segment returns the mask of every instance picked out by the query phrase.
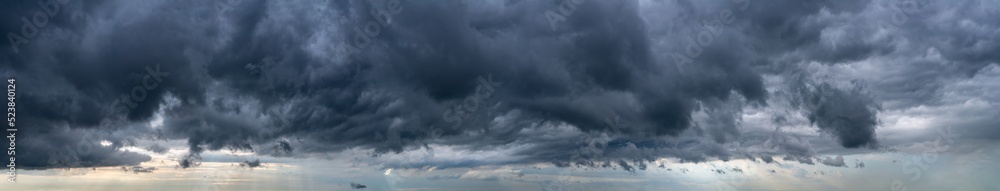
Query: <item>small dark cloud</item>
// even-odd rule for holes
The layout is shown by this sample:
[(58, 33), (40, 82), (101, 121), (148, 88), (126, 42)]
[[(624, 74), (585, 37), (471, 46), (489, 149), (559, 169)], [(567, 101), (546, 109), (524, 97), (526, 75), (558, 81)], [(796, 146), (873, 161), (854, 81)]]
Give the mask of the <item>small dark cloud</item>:
[(785, 161), (791, 161), (798, 162), (802, 164), (814, 165), (815, 164), (812, 157), (801, 157), (791, 156), (787, 156), (783, 158), (781, 158)]
[(255, 159), (254, 161), (248, 161), (248, 160), (241, 163), (240, 162), (240, 167), (254, 168), (259, 167), (262, 165), (262, 164), (259, 159)]
[(633, 172), (634, 173), (636, 169), (631, 165), (627, 162), (623, 160), (618, 160), (617, 162), (620, 167), (624, 170), (629, 172)]
[(126, 167), (122, 166), (124, 167), (120, 167), (121, 171), (126, 172), (137, 173), (135, 174), (142, 173), (151, 173), (155, 170), (157, 170), (158, 169), (154, 167), (150, 167), (134, 166)]
[(770, 156), (761, 156), (761, 161), (765, 162), (766, 163), (770, 163), (774, 162), (774, 159)]
[(356, 183), (352, 183), (354, 182), (350, 183), (351, 190), (352, 189), (366, 189), (367, 187), (367, 186), (362, 184)]
[(732, 168), (733, 173), (734, 172), (743, 173), (743, 170), (737, 167), (733, 167), (735, 168)]
[(201, 159), (200, 155), (187, 155), (186, 157), (181, 159), (178, 163), (178, 167), (184, 169), (199, 166), (201, 165)]

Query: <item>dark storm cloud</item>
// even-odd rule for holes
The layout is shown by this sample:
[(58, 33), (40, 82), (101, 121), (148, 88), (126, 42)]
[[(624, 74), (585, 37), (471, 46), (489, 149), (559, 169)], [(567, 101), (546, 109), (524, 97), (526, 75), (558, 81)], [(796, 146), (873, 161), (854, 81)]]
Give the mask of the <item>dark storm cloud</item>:
[[(19, 111), (20, 121), (24, 122), (21, 127), (25, 136), (21, 146), (26, 152), (17, 156), (34, 159), (27, 166), (46, 167), (101, 166), (132, 164), (149, 160), (148, 156), (117, 150), (125, 140), (141, 138), (145, 127), (131, 124), (132, 121), (143, 121), (149, 119), (153, 112), (159, 108), (162, 99), (168, 92), (186, 102), (199, 102), (202, 92), (197, 88), (198, 80), (190, 69), (190, 61), (181, 55), (198, 45), (184, 43), (194, 40), (193, 36), (171, 35), (186, 29), (186, 23), (158, 18), (145, 18), (138, 22), (95, 23), (93, 19), (104, 14), (113, 14), (110, 9), (97, 9), (114, 2), (102, 1), (85, 2), (73, 1), (61, 6), (58, 14), (43, 28), (38, 28), (38, 34), (28, 43), (20, 46), (16, 54), (9, 41), (2, 46), (4, 70), (12, 71), (22, 89), (18, 103), (21, 108), (32, 108)], [(76, 132), (71, 140), (82, 140), (80, 144), (95, 144), (105, 138), (117, 144), (112, 148), (98, 147), (90, 155), (77, 152), (54, 152), (54, 148), (71, 148), (76, 142), (62, 140), (67, 132)], [(4, 13), (15, 14), (30, 10), (35, 1), (22, 1), (24, 6), (4, 6)], [(117, 137), (100, 137), (92, 134), (98, 131), (109, 131), (129, 134)], [(117, 11), (133, 11), (136, 2), (120, 4)], [(20, 29), (20, 24), (14, 24), (5, 19), (4, 32)], [(170, 76), (150, 75), (151, 71), (158, 74), (169, 72)], [(12, 20), (22, 16), (11, 15)]]
[[(539, 19), (546, 8), (558, 5), (554, 2), (508, 2), (504, 5), (524, 11), (501, 12), (497, 6), (455, 1), (428, 3), (403, 2), (397, 8), (394, 1), (378, 2), (314, 3), (332, 8), (320, 13), (303, 13), (309, 6), (260, 1), (242, 3), (223, 15), (214, 10), (194, 9), (186, 15), (162, 10), (210, 4), (193, 2), (150, 5), (164, 9), (144, 8), (152, 3), (115, 1), (92, 5), (74, 4), (79, 24), (62, 26), (68, 33), (45, 33), (52, 42), (33, 42), (37, 51), (9, 56), (29, 60), (38, 66), (51, 65), (61, 67), (33, 67), (17, 65), (13, 68), (59, 78), (48, 81), (77, 91), (40, 93), (27, 96), (74, 100), (80, 109), (56, 109), (53, 102), (38, 103), (38, 108), (54, 109), (41, 120), (64, 121), (94, 127), (101, 120), (124, 116), (125, 122), (140, 122), (150, 119), (155, 111), (163, 109), (165, 138), (187, 140), (191, 151), (186, 163), (195, 165), (200, 151), (225, 149), (260, 150), (252, 145), (284, 137), (304, 139), (295, 145), (282, 141), (277, 151), (290, 151), (294, 145), (304, 152), (330, 152), (355, 147), (397, 152), (428, 142), (485, 149), (524, 138), (512, 133), (524, 128), (516, 123), (469, 141), (464, 136), (489, 126), (490, 119), (500, 114), (521, 113), (508, 120), (530, 123), (570, 124), (586, 133), (609, 132), (618, 139), (610, 148), (626, 148), (593, 159), (638, 158), (649, 160), (662, 156), (654, 137), (679, 135), (691, 125), (691, 112), (699, 108), (698, 100), (736, 99), (729, 96), (732, 89), (755, 101), (766, 97), (759, 76), (738, 61), (741, 53), (736, 54), (709, 46), (703, 58), (708, 66), (692, 66), (693, 70), (723, 78), (677, 77), (675, 70), (663, 70), (651, 54), (648, 34), (637, 9), (638, 1), (609, 2), (597, 1), (580, 4), (559, 30), (547, 30)], [(463, 119), (461, 128), (452, 129), (446, 115), (452, 106), (465, 104), (481, 85), (477, 79), (487, 77), (504, 84), (492, 96), (479, 100), (482, 109)], [(729, 154), (718, 146), (694, 144), (669, 152), (698, 162), (706, 157), (728, 158)], [(718, 110), (725, 113), (722, 124), (709, 128), (717, 143), (727, 142), (737, 136), (732, 111)], [(146, 79), (144, 73), (155, 61), (157, 73), (169, 73), (156, 88), (146, 88), (141, 100), (129, 94)], [(320, 58), (306, 46), (318, 38), (338, 39), (316, 45), (324, 47), (319, 55), (343, 54), (344, 46), (354, 46), (359, 49), (353, 54)], [(603, 119), (619, 114), (632, 123), (626, 127), (610, 127)], [(567, 155), (545, 151), (551, 155), (528, 156), (528, 161), (561, 158)], [(543, 146), (538, 149), (574, 149), (576, 142)], [(90, 18), (109, 13), (119, 22), (99, 23)], [(248, 117), (284, 118), (284, 123), (248, 121)], [(55, 46), (59, 39), (96, 39), (91, 43), (65, 43)], [(428, 139), (432, 127), (442, 127), (441, 139)], [(53, 52), (64, 52), (52, 59), (39, 59)], [(390, 145), (375, 135), (396, 139)], [(115, 101), (129, 106), (122, 113)], [(637, 147), (629, 141), (646, 142)], [(235, 101), (235, 95), (250, 96)], [(163, 108), (172, 99), (174, 107)], [(28, 78), (29, 83), (46, 83)]]
[(38, 169), (68, 167), (85, 167), (108, 166), (137, 165), (141, 162), (149, 161), (151, 157), (138, 153), (119, 150), (122, 145), (116, 144), (105, 146), (100, 144), (103, 137), (112, 140), (127, 140), (127, 138), (113, 138), (109, 136), (96, 134), (86, 130), (57, 128), (56, 131), (46, 132), (34, 130), (26, 131), (19, 130), (15, 154), (17, 167), (28, 169)]
[(814, 86), (804, 87), (802, 101), (803, 107), (809, 112), (808, 119), (823, 131), (833, 134), (839, 139), (841, 145), (848, 148), (855, 148), (863, 146), (873, 147), (878, 145), (875, 135), (875, 129), (878, 124), (878, 120), (875, 114), (882, 108), (857, 85), (853, 88), (846, 90), (837, 88), (830, 84), (819, 84)]
[[(703, 95), (720, 98), (728, 97), (717, 92), (707, 92), (690, 95), (674, 93), (677, 88), (669, 84), (649, 83), (653, 79), (671, 80), (670, 72), (656, 72), (641, 22), (636, 12), (636, 2), (596, 2), (580, 5), (561, 30), (549, 31), (530, 14), (515, 12), (497, 12), (484, 16), (474, 9), (489, 12), (498, 8), (470, 2), (413, 3), (403, 1), (401, 12), (377, 30), (365, 24), (383, 22), (366, 14), (366, 10), (387, 6), (392, 3), (360, 3), (355, 7), (340, 7), (337, 16), (345, 16), (341, 32), (330, 38), (346, 38), (345, 46), (356, 46), (352, 40), (364, 39), (353, 27), (376, 32), (359, 52), (334, 63), (303, 58), (304, 52), (273, 48), (307, 40), (276, 36), (279, 40), (257, 37), (240, 43), (273, 45), (260, 47), (258, 58), (234, 57), (214, 62), (222, 65), (209, 67), (209, 74), (221, 80), (238, 84), (247, 82), (245, 75), (227, 68), (246, 67), (243, 63), (259, 61), (262, 54), (271, 54), (282, 67), (261, 71), (259, 84), (237, 89), (256, 97), (264, 103), (283, 104), (289, 124), (268, 135), (272, 137), (289, 136), (308, 140), (295, 146), (305, 152), (335, 151), (355, 146), (373, 148), (379, 151), (401, 151), (427, 142), (484, 149), (526, 138), (515, 133), (533, 123), (570, 124), (585, 132), (606, 132), (646, 140), (654, 136), (677, 135), (689, 126), (693, 102)], [(470, 98), (480, 107), (462, 120), (462, 129), (452, 129), (447, 114), (457, 106), (467, 106)], [(489, 127), (491, 118), (505, 113), (512, 117), (510, 125), (491, 127), (489, 134), (468, 134)], [(602, 120), (621, 112), (624, 119), (635, 123), (623, 129), (612, 129)], [(523, 8), (537, 16), (548, 3), (526, 2), (509, 2), (507, 6)], [(482, 86), (480, 78), (492, 79), (501, 85), (487, 97), (475, 97)], [(240, 18), (257, 20), (259, 33), (270, 34), (269, 22), (282, 22), (284, 18)], [(304, 68), (325, 65), (334, 71), (315, 72), (309, 80), (283, 72), (314, 73)], [(574, 148), (575, 143), (544, 145), (540, 148)], [(433, 127), (441, 128), (442, 139), (429, 139)], [(299, 30), (307, 36), (319, 29), (304, 27)], [(552, 160), (543, 153), (528, 160)], [(244, 45), (234, 45), (230, 52), (242, 52)], [(226, 131), (201, 135), (234, 137), (220, 134)], [(656, 154), (649, 153), (644, 158), (655, 158)], [(609, 6), (622, 9), (602, 9)], [(519, 47), (534, 47), (530, 51)], [(624, 157), (639, 157), (621, 153)]]
[[(200, 152), (219, 149), (248, 150), (263, 155), (291, 157), (356, 149), (373, 149), (377, 155), (442, 145), (465, 151), (496, 151), (516, 145), (516, 161), (464, 161), (444, 164), (424, 162), (418, 164), (451, 167), (517, 163), (553, 162), (559, 166), (619, 166), (626, 170), (645, 169), (645, 163), (665, 156), (692, 162), (760, 155), (761, 160), (770, 164), (774, 155), (809, 164), (816, 153), (808, 140), (779, 133), (766, 140), (746, 141), (741, 130), (741, 119), (748, 108), (783, 107), (773, 101), (793, 102), (788, 110), (802, 113), (815, 128), (831, 135), (845, 148), (873, 147), (879, 143), (875, 133), (882, 99), (919, 101), (935, 97), (939, 77), (914, 79), (928, 82), (886, 89), (897, 81), (873, 84), (880, 97), (869, 95), (865, 85), (841, 86), (813, 74), (805, 63), (833, 65), (879, 57), (899, 59), (927, 51), (900, 48), (901, 40), (891, 38), (869, 39), (864, 37), (878, 30), (877, 23), (856, 23), (843, 17), (873, 17), (884, 13), (872, 2), (859, 0), (841, 1), (583, 1), (553, 29), (544, 12), (557, 9), (561, 1), (305, 1), (287, 4), (280, 1), (244, 1), (222, 11), (211, 1), (72, 1), (15, 54), (9, 43), (3, 45), (2, 69), (15, 73), (24, 89), (22, 101), (24, 120), (38, 122), (26, 136), (25, 148), (62, 147), (73, 143), (57, 141), (41, 142), (68, 132), (113, 132), (114, 136), (100, 136), (116, 144), (86, 158), (72, 153), (32, 152), (24, 155), (47, 161), (52, 158), (79, 158), (78, 163), (38, 163), (37, 167), (85, 166), (127, 164), (149, 159), (116, 150), (150, 137), (187, 141), (191, 153), (181, 160), (180, 167), (198, 166)], [(965, 33), (994, 38), (996, 31), (939, 28), (928, 21), (919, 20), (944, 5), (921, 4), (921, 12), (913, 11), (902, 35), (913, 38), (943, 36), (925, 45), (938, 48), (943, 58), (962, 63), (961, 67), (944, 71), (965, 72), (995, 61), (995, 41), (959, 38)], [(4, 31), (20, 31), (20, 19), (34, 3), (2, 7), (5, 18), (0, 25)], [(702, 50), (686, 64), (678, 65), (670, 53), (683, 53), (694, 45)], [(755, 153), (730, 147), (732, 143), (764, 147), (767, 152)], [(765, 76), (777, 76), (789, 81), (774, 87), (765, 87)], [(713, 36), (713, 43), (698, 45), (699, 31)], [(704, 28), (702, 21), (720, 20), (721, 28)], [(164, 118), (161, 126), (144, 125), (158, 115)], [(156, 145), (149, 150), (160, 153), (167, 150)], [(727, 11), (734, 17), (730, 20), (719, 15)], [(162, 79), (152, 86), (151, 75)], [(113, 159), (103, 163), (85, 161)], [(919, 73), (923, 68), (905, 68)]]

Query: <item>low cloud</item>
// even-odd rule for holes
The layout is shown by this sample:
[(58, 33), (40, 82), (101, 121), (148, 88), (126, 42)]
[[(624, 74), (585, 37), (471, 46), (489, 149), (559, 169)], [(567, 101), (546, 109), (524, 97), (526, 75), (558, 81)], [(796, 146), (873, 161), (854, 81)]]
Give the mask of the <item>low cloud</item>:
[(845, 162), (843, 156), (837, 156), (836, 158), (826, 157), (825, 159), (819, 160), (819, 162), (825, 165), (835, 167), (847, 167), (846, 163)]

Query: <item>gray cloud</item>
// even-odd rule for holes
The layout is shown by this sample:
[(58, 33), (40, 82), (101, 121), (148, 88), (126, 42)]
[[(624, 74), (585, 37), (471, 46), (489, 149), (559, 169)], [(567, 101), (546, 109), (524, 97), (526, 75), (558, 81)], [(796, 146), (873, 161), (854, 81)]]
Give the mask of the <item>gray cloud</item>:
[[(950, 82), (972, 78), (981, 69), (997, 63), (996, 18), (973, 10), (940, 15), (943, 11), (974, 9), (976, 1), (955, 3), (928, 1), (907, 12), (909, 21), (886, 29), (877, 22), (893, 12), (887, 1), (624, 1), (585, 1), (553, 31), (543, 14), (561, 1), (445, 1), (427, 2), (397, 1), (305, 1), (293, 4), (276, 1), (247, 1), (225, 11), (213, 9), (212, 1), (180, 1), (162, 4), (144, 1), (71, 1), (33, 40), (14, 53), (9, 42), (0, 46), (0, 68), (16, 76), (25, 88), (18, 104), (33, 109), (20, 113), (37, 127), (25, 127), (24, 157), (38, 168), (134, 164), (150, 157), (119, 150), (144, 139), (186, 140), (190, 151), (179, 167), (197, 166), (202, 151), (228, 149), (253, 151), (260, 155), (299, 157), (358, 149), (373, 150), (376, 156), (439, 146), (474, 152), (510, 152), (516, 160), (499, 161), (419, 162), (417, 166), (459, 167), (510, 163), (553, 163), (558, 166), (617, 167), (630, 171), (646, 169), (646, 163), (665, 156), (691, 162), (759, 156), (762, 162), (773, 163), (772, 155), (811, 165), (813, 156), (832, 147), (875, 148), (884, 144), (876, 133), (883, 111), (948, 103), (942, 98)], [(4, 7), (0, 30), (20, 31), (20, 20), (35, 4), (17, 3)], [(115, 144), (97, 148), (88, 154), (54, 152), (76, 141), (95, 143), (105, 139)], [(756, 129), (747, 128), (744, 117), (761, 112), (776, 119)], [(146, 77), (152, 68), (168, 74), (152, 89)], [(837, 141), (831, 146), (823, 136), (803, 136), (798, 126), (815, 129)], [(678, 64), (672, 55), (699, 49), (688, 64)], [(848, 67), (857, 62), (873, 62), (871, 70)], [(702, 27), (702, 23), (720, 18), (721, 28)], [(162, 126), (146, 125), (156, 117), (163, 117)], [(154, 144), (148, 149), (159, 154), (168, 149)], [(145, 91), (141, 99), (135, 99), (136, 86)], [(68, 138), (71, 132), (94, 136)], [(847, 67), (846, 72), (823, 68)], [(719, 16), (731, 12), (731, 20)]]
[(843, 156), (837, 156), (836, 158), (826, 157), (825, 159), (819, 160), (819, 162), (825, 165), (835, 167), (845, 167), (847, 166), (844, 160)]
[(353, 189), (363, 189), (367, 188), (367, 186), (362, 184), (356, 183), (352, 183), (354, 182), (350, 183), (350, 187)]
[(170, 150), (169, 149), (169, 148), (163, 146), (159, 144), (155, 144), (146, 148), (148, 150), (156, 153), (163, 154)]
[(248, 160), (241, 163), (240, 164), (241, 167), (245, 167), (252, 168), (260, 167), (262, 164), (259, 159), (255, 159), (254, 161), (248, 161)]
[(763, 156), (762, 155), (761, 160), (766, 163), (770, 163), (774, 162), (773, 158), (770, 156)]
[(848, 148), (855, 148), (863, 146), (868, 146), (872, 147), (877, 146), (877, 142), (875, 133), (875, 129), (878, 124), (876, 113), (881, 110), (881, 106), (876, 103), (857, 86), (848, 90), (839, 89), (829, 84), (818, 84), (818, 85), (803, 87), (802, 105), (809, 112), (808, 119), (822, 130), (832, 134), (839, 139), (841, 145)]

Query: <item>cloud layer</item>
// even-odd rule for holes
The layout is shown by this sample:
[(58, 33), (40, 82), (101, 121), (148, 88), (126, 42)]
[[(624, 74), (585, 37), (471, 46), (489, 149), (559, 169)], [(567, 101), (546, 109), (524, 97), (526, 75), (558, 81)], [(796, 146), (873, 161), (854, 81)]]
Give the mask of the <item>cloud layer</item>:
[[(203, 150), (243, 150), (279, 157), (321, 157), (342, 152), (370, 149), (375, 156), (421, 151), (439, 156), (468, 154), (505, 157), (483, 158), (436, 158), (406, 163), (382, 157), (385, 165), (416, 167), (430, 166), (451, 167), (552, 162), (558, 166), (620, 167), (627, 170), (645, 169), (647, 162), (667, 157), (689, 162), (757, 157), (770, 164), (774, 155), (812, 164), (813, 155), (841, 152), (864, 152), (908, 142), (909, 138), (882, 141), (883, 118), (914, 108), (946, 106), (955, 91), (947, 85), (968, 81), (1000, 61), (997, 19), (988, 1), (742, 1), (434, 1), (306, 1), (295, 3), (276, 1), (178, 1), (168, 2), (110, 0), (66, 2), (29, 42), (17, 44), (10, 41), (0, 46), (2, 69), (19, 80), (21, 113), (24, 157), (32, 161), (27, 167), (42, 168), (135, 164), (150, 158), (119, 149), (134, 145), (160, 153), (168, 150), (153, 141), (184, 140), (192, 163)], [(3, 8), (2, 31), (21, 33), (22, 20), (40, 9), (35, 2), (20, 2)], [(79, 144), (95, 145), (104, 139), (112, 143), (86, 153), (57, 151)], [(973, 93), (969, 96), (992, 104), (999, 97)], [(844, 166), (843, 158), (819, 160), (825, 165)]]

